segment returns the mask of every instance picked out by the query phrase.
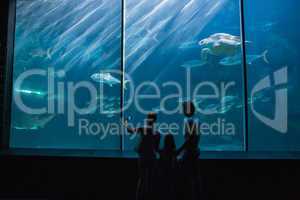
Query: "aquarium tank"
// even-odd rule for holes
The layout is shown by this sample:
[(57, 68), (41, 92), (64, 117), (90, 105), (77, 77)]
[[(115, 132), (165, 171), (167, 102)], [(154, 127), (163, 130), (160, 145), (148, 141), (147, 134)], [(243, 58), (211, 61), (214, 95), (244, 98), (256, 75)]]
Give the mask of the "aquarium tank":
[[(156, 130), (161, 134), (161, 142), (165, 134), (173, 134), (178, 148), (185, 142), (185, 121), (190, 120), (198, 121), (201, 138), (199, 148), (204, 152), (295, 152), (300, 150), (300, 94), (299, 66), (300, 46), (299, 29), (300, 17), (297, 12), (300, 8), (300, 2), (292, 0), (209, 0), (126, 0), (15, 0), (14, 47), (13, 63), (11, 116), (9, 144), (12, 149), (104, 150), (126, 152), (134, 152), (141, 135), (128, 133), (125, 126), (144, 127), (146, 115), (152, 112), (157, 114)], [(184, 116), (181, 104), (188, 101), (194, 103), (196, 110), (195, 115), (191, 117)]]

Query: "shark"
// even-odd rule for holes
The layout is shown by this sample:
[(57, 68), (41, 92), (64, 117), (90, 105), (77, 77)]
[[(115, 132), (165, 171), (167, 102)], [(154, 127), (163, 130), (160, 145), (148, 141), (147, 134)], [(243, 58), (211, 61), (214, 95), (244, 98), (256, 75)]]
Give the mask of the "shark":
[[(96, 73), (91, 75), (91, 79), (96, 82), (106, 84), (110, 86), (111, 87), (115, 86), (113, 85), (121, 84), (121, 81), (118, 79), (114, 77), (109, 73)], [(125, 80), (124, 82), (124, 86), (126, 89), (126, 83), (130, 82), (128, 81), (130, 80)]]
[(19, 130), (38, 130), (43, 128), (50, 122), (55, 118), (55, 115), (46, 115), (48, 114), (37, 115), (21, 114), (20, 116), (16, 116), (12, 122), (13, 128)]
[(207, 62), (200, 60), (191, 60), (189, 61), (188, 61), (182, 64), (181, 67), (188, 69), (188, 68), (192, 68), (201, 67), (207, 64)]
[[(223, 66), (230, 66), (241, 65), (242, 63), (242, 56), (241, 54), (237, 54), (237, 55), (230, 57), (226, 57), (220, 60), (219, 64)], [(246, 55), (246, 61), (248, 65), (250, 65), (254, 63), (256, 61), (260, 59), (263, 59), (264, 62), (268, 64), (270, 63), (267, 57), (268, 51), (269, 50), (267, 50), (262, 53), (263, 54), (257, 55)]]

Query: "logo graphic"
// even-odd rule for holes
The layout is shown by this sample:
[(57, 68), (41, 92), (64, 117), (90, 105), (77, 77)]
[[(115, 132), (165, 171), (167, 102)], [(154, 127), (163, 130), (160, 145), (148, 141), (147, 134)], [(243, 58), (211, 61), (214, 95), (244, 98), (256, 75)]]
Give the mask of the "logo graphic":
[(252, 111), (257, 118), (262, 122), (268, 126), (281, 133), (286, 134), (288, 130), (287, 124), (288, 120), (288, 90), (286, 86), (288, 82), (288, 72), (287, 67), (285, 67), (273, 73), (274, 83), (275, 84), (272, 84), (270, 76), (265, 77), (256, 84), (251, 93), (251, 100), (253, 99), (255, 94), (260, 91), (267, 89), (274, 88), (275, 92), (275, 112), (274, 119), (271, 119), (259, 113), (255, 110), (254, 105), (253, 103), (250, 104), (251, 106)]

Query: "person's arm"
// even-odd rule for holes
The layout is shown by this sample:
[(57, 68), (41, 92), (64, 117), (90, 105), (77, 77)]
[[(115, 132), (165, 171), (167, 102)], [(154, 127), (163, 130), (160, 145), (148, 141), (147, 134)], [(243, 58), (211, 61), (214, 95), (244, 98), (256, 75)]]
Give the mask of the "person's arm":
[(144, 135), (144, 128), (142, 127), (135, 128), (129, 127), (127, 127), (127, 131), (131, 134), (139, 134)]
[(141, 128), (137, 128), (131, 127), (128, 126), (128, 122), (126, 120), (123, 124), (124, 127), (126, 128), (128, 132), (132, 134), (139, 133), (141, 130)]
[(128, 132), (132, 134), (139, 132), (137, 131), (138, 129), (137, 128), (127, 127), (126, 127)]

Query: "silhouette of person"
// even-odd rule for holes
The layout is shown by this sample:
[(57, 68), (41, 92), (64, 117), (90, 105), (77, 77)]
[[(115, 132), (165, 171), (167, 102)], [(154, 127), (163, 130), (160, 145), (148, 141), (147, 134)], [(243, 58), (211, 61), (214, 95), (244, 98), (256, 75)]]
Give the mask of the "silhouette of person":
[(184, 149), (186, 145), (182, 145), (182, 147), (177, 150), (174, 138), (175, 137), (171, 134), (167, 134), (164, 139), (164, 143), (163, 148), (159, 150), (159, 154), (160, 156), (159, 160), (160, 174), (159, 179), (160, 191), (159, 189), (160, 195), (160, 199), (164, 200), (167, 199), (175, 199), (176, 190), (177, 172), (177, 167), (178, 169), (177, 162), (177, 157)]
[(159, 184), (160, 188), (159, 191), (160, 195), (160, 199), (174, 199), (175, 185), (174, 186), (175, 181), (175, 177), (176, 173), (175, 173), (177, 161), (177, 154), (176, 147), (173, 135), (171, 134), (167, 134), (164, 139), (164, 143), (163, 148), (159, 150), (159, 156), (160, 154), (159, 163), (159, 168), (160, 166), (159, 175)]
[(184, 191), (183, 190), (184, 199), (192, 200), (199, 199), (200, 193), (199, 195), (200, 186), (199, 173), (199, 169), (198, 162), (200, 154), (199, 145), (200, 142), (199, 125), (197, 121), (193, 119), (195, 111), (195, 107), (193, 102), (183, 102), (183, 112), (186, 117), (184, 125), (184, 130), (185, 136), (184, 134), (185, 141), (181, 148), (182, 153), (181, 162), (181, 167), (182, 181), (181, 179), (183, 185)]
[(126, 125), (128, 133), (136, 133), (140, 135), (140, 139), (139, 143), (136, 148), (136, 152), (138, 153), (139, 157), (139, 178), (137, 187), (136, 200), (153, 199), (154, 191), (154, 179), (155, 171), (156, 155), (158, 150), (160, 139), (160, 135), (158, 131), (156, 131), (154, 126), (157, 119), (157, 114), (152, 112), (147, 115), (146, 123), (144, 127), (134, 128), (129, 127)]

